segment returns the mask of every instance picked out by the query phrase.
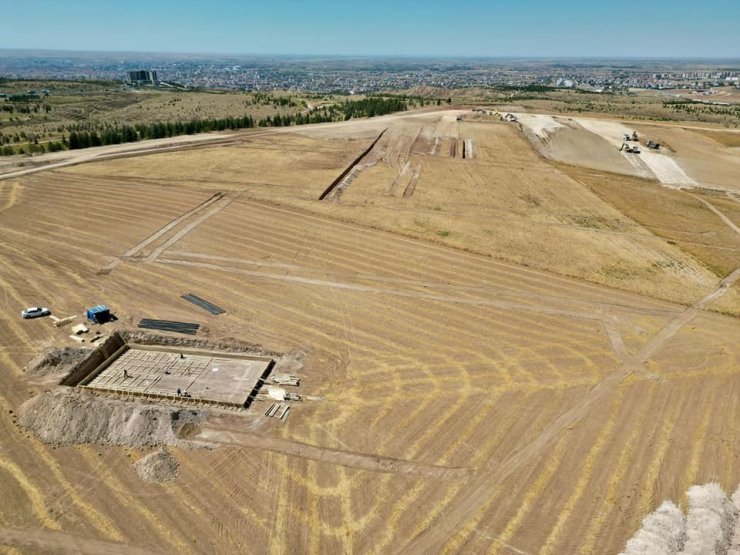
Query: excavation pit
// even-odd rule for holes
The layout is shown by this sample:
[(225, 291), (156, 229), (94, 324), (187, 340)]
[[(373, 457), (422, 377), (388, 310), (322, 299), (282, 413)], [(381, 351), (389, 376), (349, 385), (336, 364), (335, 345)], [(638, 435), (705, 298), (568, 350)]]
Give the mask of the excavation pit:
[(237, 408), (247, 408), (255, 397), (274, 366), (274, 361), (270, 358), (245, 354), (174, 347), (123, 343), (113, 352), (104, 350), (96, 365), (74, 385), (91, 390), (157, 400), (218, 405)]

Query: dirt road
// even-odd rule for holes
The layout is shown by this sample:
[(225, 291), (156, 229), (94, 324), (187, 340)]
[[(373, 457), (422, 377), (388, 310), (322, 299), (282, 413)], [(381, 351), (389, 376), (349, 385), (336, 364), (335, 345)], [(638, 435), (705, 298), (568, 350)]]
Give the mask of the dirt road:
[(25, 529), (0, 526), (0, 543), (6, 546), (19, 547), (45, 552), (99, 555), (154, 555), (159, 552), (138, 548), (134, 545), (101, 541), (57, 531), (46, 531), (35, 529)]
[(268, 436), (244, 432), (217, 421), (210, 423), (208, 427), (202, 429), (192, 439), (209, 443), (240, 446), (270, 451), (327, 463), (376, 472), (405, 474), (430, 478), (453, 479), (458, 480), (468, 478), (472, 469), (444, 467), (365, 454), (323, 448), (298, 442), (290, 441)]

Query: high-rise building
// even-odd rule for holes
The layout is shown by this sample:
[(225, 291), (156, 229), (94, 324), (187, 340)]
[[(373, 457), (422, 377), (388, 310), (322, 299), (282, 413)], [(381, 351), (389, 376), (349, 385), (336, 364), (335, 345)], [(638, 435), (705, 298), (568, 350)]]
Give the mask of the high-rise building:
[(128, 81), (132, 84), (139, 86), (144, 85), (157, 85), (158, 81), (157, 72), (150, 70), (138, 70), (134, 71), (128, 71)]

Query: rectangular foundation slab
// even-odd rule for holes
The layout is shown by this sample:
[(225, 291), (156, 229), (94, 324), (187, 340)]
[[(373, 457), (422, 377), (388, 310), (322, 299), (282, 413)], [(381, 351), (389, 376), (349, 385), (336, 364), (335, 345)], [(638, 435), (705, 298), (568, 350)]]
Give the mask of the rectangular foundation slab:
[(202, 401), (236, 407), (247, 407), (272, 369), (273, 359), (243, 354), (170, 347), (126, 344), (107, 359), (80, 384), (89, 389), (135, 395), (146, 397), (178, 398)]

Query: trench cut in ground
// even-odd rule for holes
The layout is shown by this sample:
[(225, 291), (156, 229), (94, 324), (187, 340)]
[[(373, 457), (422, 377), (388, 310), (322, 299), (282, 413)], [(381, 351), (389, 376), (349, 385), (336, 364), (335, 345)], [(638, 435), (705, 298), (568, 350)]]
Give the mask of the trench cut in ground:
[(119, 338), (111, 338), (79, 367), (63, 384), (81, 387), (91, 390), (153, 400), (180, 402), (238, 408), (248, 408), (272, 370), (274, 359), (246, 354), (187, 348), (128, 343)]

